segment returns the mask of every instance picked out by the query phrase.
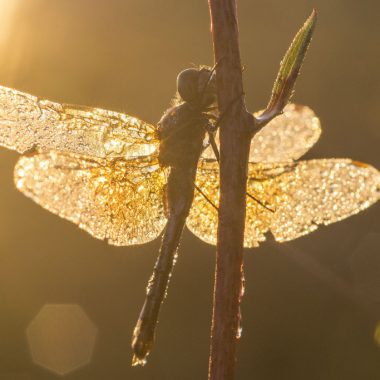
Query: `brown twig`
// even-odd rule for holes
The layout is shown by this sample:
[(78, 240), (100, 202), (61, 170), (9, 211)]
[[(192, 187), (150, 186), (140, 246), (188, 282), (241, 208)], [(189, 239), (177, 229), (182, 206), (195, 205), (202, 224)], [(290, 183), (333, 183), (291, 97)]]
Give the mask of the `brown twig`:
[(256, 118), (247, 112), (243, 97), (242, 73), (239, 48), (236, 0), (209, 0), (215, 61), (219, 63), (216, 68), (217, 91), (219, 111), (222, 116), (220, 124), (220, 199), (216, 266), (213, 315), (211, 337), (211, 348), (209, 368), (209, 380), (230, 380), (234, 378), (236, 343), (239, 332), (240, 314), (239, 309), (243, 291), (243, 247), (245, 212), (247, 171), (250, 141), (253, 134), (282, 112), (292, 95), (295, 83), (312, 36), (316, 21), (316, 11), (314, 10), (294, 39), (283, 59), (272, 92), (271, 98), (266, 109)]
[[(251, 133), (248, 124), (252, 121), (252, 117), (246, 110), (243, 98), (242, 72), (238, 39), (238, 31), (236, 5), (236, 0), (209, 0), (215, 61), (221, 61), (216, 70), (217, 89), (219, 110), (221, 114), (228, 109), (221, 123), (220, 130), (221, 151), (220, 156), (220, 196), (219, 219), (213, 314), (209, 371), (209, 380), (230, 380), (234, 378), (236, 343), (239, 330), (240, 316), (239, 309), (243, 283), (243, 244), (245, 213), (245, 203), (247, 168)], [(240, 95), (242, 100), (233, 102)]]

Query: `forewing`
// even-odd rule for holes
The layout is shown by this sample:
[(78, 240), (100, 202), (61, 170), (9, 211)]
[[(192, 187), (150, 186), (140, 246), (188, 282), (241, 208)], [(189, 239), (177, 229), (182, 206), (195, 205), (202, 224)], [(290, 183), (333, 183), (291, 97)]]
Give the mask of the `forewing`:
[(21, 157), (16, 165), (14, 175), (15, 183), (18, 189), (46, 209), (76, 224), (98, 239), (107, 239), (110, 244), (121, 246), (146, 243), (156, 238), (161, 232), (165, 225), (165, 219), (162, 200), (164, 184), (166, 183), (166, 173), (157, 163), (153, 157), (124, 160), (87, 159), (81, 156), (50, 151), (50, 152)]
[(281, 202), (277, 202), (275, 211), (270, 228), (272, 233), (277, 241), (284, 241), (291, 240), (309, 233), (318, 228), (318, 225), (327, 225), (341, 220), (362, 211), (380, 199), (380, 173), (374, 168), (368, 165), (347, 159), (321, 159), (299, 162), (293, 171), (288, 172), (274, 179), (274, 185), (282, 195)]
[[(251, 144), (249, 161), (257, 163), (268, 162), (280, 162), (297, 159), (307, 152), (318, 140), (321, 133), (320, 121), (309, 107), (295, 104), (288, 104), (284, 109), (283, 115), (278, 116), (269, 123), (253, 137)], [(202, 157), (206, 159), (215, 159), (215, 155), (210, 145), (203, 152)], [(215, 137), (216, 143), (219, 148), (219, 131)], [(261, 113), (260, 110), (257, 114)]]
[(260, 163), (265, 162), (281, 162), (289, 160), (296, 160), (306, 153), (318, 140), (321, 133), (320, 121), (309, 107), (295, 104), (288, 104), (284, 109), (284, 113), (277, 117), (270, 122), (254, 136), (251, 143), (250, 156), (250, 162)]
[(155, 133), (155, 127), (144, 122), (134, 117), (119, 113), (102, 109), (62, 104), (40, 99), (34, 96), (8, 88), (0, 86), (0, 145), (16, 150), (21, 153), (34, 149), (41, 151), (55, 150), (68, 153), (74, 153), (99, 158), (132, 157), (149, 154), (156, 150), (158, 145)]
[[(375, 203), (380, 197), (380, 173), (371, 166), (347, 159), (321, 159), (298, 162), (249, 164), (247, 188), (246, 224), (244, 242), (244, 247), (254, 247), (265, 240), (265, 234), (270, 230), (277, 241), (285, 241), (294, 239), (307, 234), (317, 229), (319, 225), (327, 225), (355, 214)], [(194, 234), (207, 243), (216, 244), (217, 220), (218, 214), (216, 210), (200, 192), (196, 192), (192, 209), (188, 218), (187, 226)], [(200, 161), (197, 177), (197, 185), (212, 203), (218, 207), (219, 189), (219, 170), (217, 162)]]

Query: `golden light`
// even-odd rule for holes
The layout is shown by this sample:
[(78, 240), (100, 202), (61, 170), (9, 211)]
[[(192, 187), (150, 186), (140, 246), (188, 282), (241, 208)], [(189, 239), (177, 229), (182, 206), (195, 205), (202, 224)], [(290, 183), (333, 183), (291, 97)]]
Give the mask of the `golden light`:
[(0, 31), (0, 47), (8, 42), (8, 40), (12, 26), (14, 22), (14, 18), (15, 14), (20, 2), (19, 0), (0, 0), (0, 26), (1, 24)]

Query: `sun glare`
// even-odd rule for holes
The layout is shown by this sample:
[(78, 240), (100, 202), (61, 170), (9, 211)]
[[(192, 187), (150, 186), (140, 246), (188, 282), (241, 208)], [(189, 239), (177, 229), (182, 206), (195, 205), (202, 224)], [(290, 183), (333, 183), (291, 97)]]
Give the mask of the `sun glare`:
[(14, 19), (15, 12), (19, 5), (20, 0), (0, 0), (0, 26), (1, 24), (0, 31), (0, 46), (6, 43), (8, 40), (9, 35)]

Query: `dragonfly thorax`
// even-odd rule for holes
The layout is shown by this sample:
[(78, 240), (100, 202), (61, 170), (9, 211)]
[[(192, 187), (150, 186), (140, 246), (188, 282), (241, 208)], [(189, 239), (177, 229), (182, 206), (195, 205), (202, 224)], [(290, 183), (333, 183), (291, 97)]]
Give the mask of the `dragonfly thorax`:
[(158, 129), (160, 142), (159, 151), (159, 160), (161, 165), (165, 166), (187, 168), (195, 168), (203, 148), (203, 142), (205, 137), (206, 127), (208, 120), (206, 116), (196, 109), (192, 108), (188, 101), (167, 110), (162, 117), (158, 124)]
[(205, 137), (206, 127), (209, 122), (210, 105), (216, 102), (215, 76), (210, 69), (204, 67), (202, 68), (191, 68), (183, 70), (177, 77), (177, 90), (182, 101), (177, 105), (172, 107), (165, 112), (158, 124), (158, 133), (160, 141), (159, 156), (160, 165), (195, 170), (199, 158), (203, 148), (203, 142)]

